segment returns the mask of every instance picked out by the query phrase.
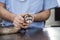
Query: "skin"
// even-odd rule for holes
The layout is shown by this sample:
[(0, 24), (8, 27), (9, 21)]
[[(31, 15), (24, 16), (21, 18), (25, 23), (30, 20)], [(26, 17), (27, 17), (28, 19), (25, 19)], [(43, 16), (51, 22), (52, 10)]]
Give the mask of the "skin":
[[(14, 26), (15, 27), (20, 29), (23, 28), (28, 28), (26, 26), (30, 25), (29, 24), (24, 22), (24, 20), (23, 16), (27, 14), (20, 14), (16, 15), (12, 13), (7, 10), (6, 10), (5, 6), (7, 6), (5, 4), (0, 2), (0, 18), (1, 18), (8, 21), (13, 22)], [(48, 19), (50, 15), (50, 10), (45, 10), (41, 12), (33, 15), (31, 14), (33, 18), (33, 21), (37, 22), (42, 21), (44, 21)]]

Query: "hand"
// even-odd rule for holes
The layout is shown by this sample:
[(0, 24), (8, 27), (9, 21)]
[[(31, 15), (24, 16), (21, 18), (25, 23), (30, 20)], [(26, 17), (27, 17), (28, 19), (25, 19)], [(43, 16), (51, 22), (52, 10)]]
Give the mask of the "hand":
[(25, 23), (24, 20), (23, 15), (17, 15), (14, 19), (13, 23), (15, 27), (20, 28), (27, 28), (28, 27), (28, 23)]

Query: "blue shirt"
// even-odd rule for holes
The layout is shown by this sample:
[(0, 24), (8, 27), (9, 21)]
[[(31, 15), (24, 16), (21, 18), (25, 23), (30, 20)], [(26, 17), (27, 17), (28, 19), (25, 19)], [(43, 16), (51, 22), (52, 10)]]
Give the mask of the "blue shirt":
[[(0, 2), (5, 3), (6, 4), (6, 8), (8, 11), (13, 13), (17, 15), (17, 14), (30, 13), (34, 14), (39, 12), (43, 10), (47, 10), (55, 7), (58, 6), (57, 1), (58, 0), (24, 0), (26, 1), (22, 0), (0, 0)], [(29, 27), (42, 28), (44, 27), (44, 21), (40, 21), (42, 22), (34, 22), (29, 25)], [(4, 20), (3, 19), (2, 26), (7, 26), (14, 25), (10, 22), (8, 22)]]

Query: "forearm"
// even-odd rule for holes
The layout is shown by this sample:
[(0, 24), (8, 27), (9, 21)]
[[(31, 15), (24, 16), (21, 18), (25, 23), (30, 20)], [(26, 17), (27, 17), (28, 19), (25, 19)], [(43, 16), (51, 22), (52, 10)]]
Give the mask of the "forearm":
[(7, 11), (4, 7), (0, 6), (0, 18), (2, 18), (8, 21), (13, 21), (15, 16), (17, 15), (11, 13)]
[(48, 19), (50, 15), (50, 10), (45, 10), (47, 11), (44, 11), (40, 13), (35, 14), (34, 17), (34, 21), (44, 21)]

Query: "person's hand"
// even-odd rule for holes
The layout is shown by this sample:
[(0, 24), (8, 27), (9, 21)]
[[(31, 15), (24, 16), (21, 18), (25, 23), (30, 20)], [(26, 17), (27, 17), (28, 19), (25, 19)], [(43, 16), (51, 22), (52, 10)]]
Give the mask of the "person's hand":
[(25, 23), (24, 20), (23, 15), (25, 14), (21, 15), (17, 15), (14, 19), (13, 23), (15, 27), (20, 28), (27, 28), (28, 27), (28, 23)]

